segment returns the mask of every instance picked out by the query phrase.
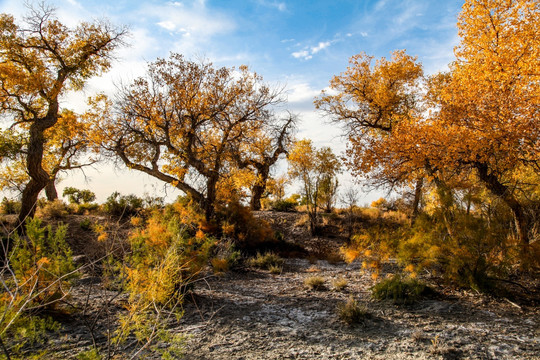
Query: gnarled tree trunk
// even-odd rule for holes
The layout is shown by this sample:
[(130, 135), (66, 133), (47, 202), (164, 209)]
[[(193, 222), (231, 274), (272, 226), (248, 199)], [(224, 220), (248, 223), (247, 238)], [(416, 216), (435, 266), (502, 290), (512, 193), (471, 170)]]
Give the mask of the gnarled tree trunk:
[(58, 199), (58, 193), (55, 184), (55, 179), (53, 178), (51, 179), (50, 179), (45, 188), (46, 196), (48, 201), (53, 201)]
[(31, 123), (27, 155), (27, 170), (30, 177), (30, 181), (23, 190), (21, 202), (21, 208), (18, 219), (19, 232), (24, 232), (23, 225), (28, 217), (33, 217), (36, 209), (36, 205), (39, 193), (46, 187), (50, 180), (49, 174), (43, 169), (42, 164), (44, 150), (44, 146), (46, 142), (44, 135), (45, 130), (53, 126), (57, 123), (58, 103), (52, 103), (46, 117), (35, 121)]

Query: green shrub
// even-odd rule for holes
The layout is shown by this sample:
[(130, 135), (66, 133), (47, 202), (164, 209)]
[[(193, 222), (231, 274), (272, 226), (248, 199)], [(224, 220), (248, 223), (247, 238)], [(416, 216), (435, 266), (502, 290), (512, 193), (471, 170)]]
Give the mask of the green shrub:
[(85, 204), (93, 202), (96, 198), (95, 194), (91, 191), (86, 189), (80, 190), (73, 187), (66, 187), (63, 191), (63, 196), (67, 196), (70, 203), (75, 204)]
[(122, 195), (118, 192), (115, 192), (109, 196), (103, 206), (105, 212), (111, 215), (122, 217), (127, 217), (135, 215), (143, 208), (143, 199), (140, 198), (132, 194), (128, 195)]
[(284, 262), (285, 261), (276, 254), (271, 252), (268, 252), (264, 254), (257, 253), (256, 257), (248, 259), (248, 265), (254, 267), (265, 270), (269, 270), (273, 267), (277, 268), (281, 268)]
[(69, 205), (69, 209), (70, 213), (80, 215), (89, 214), (98, 210), (99, 209), (99, 205), (95, 203), (83, 203), (81, 204), (71, 204)]
[(13, 214), (18, 214), (21, 208), (21, 204), (20, 201), (12, 200), (5, 197), (4, 197), (1, 203), (1, 213), (6, 215)]
[(488, 221), (484, 218), (466, 214), (455, 210), (451, 213), (444, 214), (442, 209), (438, 209), (432, 216), (424, 215), (418, 218), (409, 236), (400, 242), (399, 249), (397, 256), (401, 263), (409, 265), (417, 272), (424, 268), (438, 268), (446, 280), (456, 285), (489, 292), (493, 290), (494, 285), (491, 280), (493, 277), (504, 278), (517, 258), (515, 239), (511, 236), (512, 220), (511, 215), (503, 216), (503, 211), (498, 212), (498, 218)]
[(305, 287), (311, 290), (321, 291), (326, 290), (325, 281), (326, 280), (322, 277), (318, 276), (312, 276), (305, 279), (304, 282)]
[(371, 316), (366, 305), (365, 304), (361, 304), (351, 296), (348, 301), (339, 305), (337, 309), (339, 319), (343, 321), (349, 325), (358, 324), (364, 323), (366, 319), (370, 318)]
[(224, 273), (238, 266), (241, 259), (241, 255), (240, 251), (235, 250), (234, 244), (230, 241), (227, 241), (216, 244), (216, 251), (214, 251), (214, 256), (211, 260), (211, 264), (213, 269), (215, 273)]
[(297, 202), (291, 199), (287, 199), (283, 200), (277, 200), (271, 203), (271, 209), (275, 211), (286, 212), (292, 212), (296, 211), (296, 208), (298, 204)]
[(5, 258), (6, 262), (0, 271), (3, 281), (3, 291), (0, 297), (0, 338), (9, 353), (16, 354), (26, 345), (36, 343), (42, 343), (46, 340), (45, 331), (58, 329), (57, 324), (42, 314), (45, 310), (55, 307), (68, 295), (71, 279), (76, 276), (72, 259), (72, 253), (65, 240), (67, 227), (61, 224), (54, 232), (51, 226), (41, 227), (41, 220), (36, 218), (28, 221), (26, 225), (26, 237), (20, 237), (16, 235), (7, 240), (9, 256)]
[(81, 229), (85, 231), (89, 231), (92, 230), (92, 221), (91, 223), (90, 219), (85, 219), (81, 221), (79, 225)]
[(395, 274), (395, 275), (381, 281), (371, 288), (372, 294), (373, 297), (378, 300), (390, 300), (395, 304), (409, 304), (416, 301), (426, 292), (427, 286), (419, 280), (412, 278), (404, 278), (399, 274)]

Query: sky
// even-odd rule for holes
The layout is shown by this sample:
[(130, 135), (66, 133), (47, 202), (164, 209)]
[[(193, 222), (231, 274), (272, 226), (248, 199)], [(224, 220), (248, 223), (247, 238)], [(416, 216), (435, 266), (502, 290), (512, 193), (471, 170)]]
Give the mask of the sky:
[[(248, 65), (251, 70), (263, 76), (265, 82), (275, 87), (283, 87), (288, 100), (286, 108), (300, 117), (298, 138), (311, 138), (317, 147), (330, 146), (337, 155), (345, 151), (345, 140), (341, 138), (341, 131), (314, 109), (313, 101), (328, 85), (331, 78), (346, 70), (350, 56), (363, 52), (376, 58), (391, 56), (391, 52), (398, 49), (406, 49), (408, 54), (417, 56), (428, 75), (445, 70), (454, 57), (453, 50), (459, 41), (456, 24), (464, 0), (313, 0), (309, 1), (277, 0), (190, 0), (176, 1), (154, 0), (146, 1), (136, 0), (50, 0), (46, 2), (55, 7), (58, 19), (68, 26), (76, 26), (79, 22), (105, 18), (119, 26), (126, 26), (130, 29), (129, 46), (118, 50), (115, 63), (108, 73), (90, 80), (82, 92), (67, 96), (61, 105), (81, 112), (85, 107), (85, 99), (98, 91), (113, 95), (118, 84), (127, 83), (144, 73), (146, 64), (159, 58), (167, 58), (171, 52), (180, 53), (190, 60), (205, 59), (217, 66), (233, 66)], [(111, 165), (101, 165), (96, 168), (65, 176), (58, 189), (68, 186), (92, 189), (101, 203), (113, 192), (159, 195), (172, 199), (180, 193), (167, 189), (165, 194), (163, 185), (145, 175), (115, 168)], [(12, 14), (19, 22), (27, 12), (23, 0), (0, 0), (0, 12)], [(360, 202), (367, 203), (382, 196), (380, 191), (361, 193)], [(352, 178), (345, 172), (342, 176), (342, 188), (352, 185)]]

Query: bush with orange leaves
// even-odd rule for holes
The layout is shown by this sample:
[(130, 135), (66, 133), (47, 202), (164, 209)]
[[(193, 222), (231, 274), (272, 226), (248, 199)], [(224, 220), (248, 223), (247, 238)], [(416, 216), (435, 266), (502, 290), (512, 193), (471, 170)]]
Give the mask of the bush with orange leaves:
[(214, 238), (207, 233), (208, 227), (203, 217), (187, 199), (181, 199), (174, 204), (167, 207), (164, 211), (156, 210), (145, 220), (138, 218), (131, 222), (136, 227), (129, 238), (131, 252), (123, 261), (122, 273), (125, 280), (125, 288), (130, 294), (129, 300), (126, 306), (127, 312), (120, 317), (120, 326), (117, 330), (114, 342), (121, 343), (129, 337), (135, 336), (139, 343), (137, 353), (131, 355), (137, 357), (144, 351), (159, 351), (164, 350), (154, 345), (159, 342), (165, 342), (169, 344), (166, 350), (174, 359), (175, 352), (181, 350), (182, 338), (167, 331), (167, 327), (174, 319), (179, 320), (182, 315), (181, 306), (185, 292), (202, 273), (207, 264), (216, 242)]
[(255, 217), (250, 209), (236, 202), (232, 202), (222, 206), (219, 210), (219, 217), (221, 221), (221, 235), (225, 238), (232, 239), (235, 245), (238, 249), (254, 253), (260, 251), (273, 249), (280, 246), (279, 242), (269, 224), (263, 220)]

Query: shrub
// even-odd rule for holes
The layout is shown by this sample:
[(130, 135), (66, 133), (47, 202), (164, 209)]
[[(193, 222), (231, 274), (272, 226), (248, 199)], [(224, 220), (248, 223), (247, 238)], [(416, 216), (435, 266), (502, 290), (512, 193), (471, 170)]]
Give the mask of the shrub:
[(266, 270), (270, 270), (272, 267), (277, 268), (281, 268), (284, 262), (285, 261), (276, 254), (271, 252), (268, 252), (263, 255), (259, 253), (257, 253), (256, 257), (248, 259), (248, 265), (254, 267)]
[(115, 192), (109, 196), (103, 206), (104, 209), (108, 214), (121, 217), (127, 217), (132, 216), (142, 209), (143, 205), (143, 199), (139, 198), (133, 194), (127, 195), (122, 195), (118, 192)]
[(92, 221), (91, 223), (90, 219), (83, 219), (80, 223), (79, 225), (81, 229), (85, 231), (89, 231), (92, 230)]
[(82, 215), (91, 213), (96, 211), (99, 209), (99, 205), (95, 203), (83, 203), (81, 204), (70, 204), (69, 207), (70, 213), (75, 214)]
[(232, 202), (223, 206), (218, 209), (218, 216), (221, 226), (221, 235), (228, 239), (233, 240), (237, 249), (251, 253), (275, 247), (279, 243), (275, 237), (275, 233), (267, 222), (261, 219), (255, 218), (252, 211), (248, 208), (236, 202)]
[(364, 323), (366, 319), (370, 318), (371, 316), (366, 305), (365, 304), (361, 304), (351, 296), (347, 302), (338, 305), (338, 315), (339, 319), (343, 321), (349, 325), (359, 324)]
[(26, 234), (24, 238), (16, 235), (7, 241), (9, 256), (5, 258), (3, 266), (0, 270), (4, 290), (0, 299), (0, 338), (5, 346), (4, 352), (16, 353), (25, 345), (46, 340), (44, 336), (45, 331), (57, 329), (57, 325), (51, 320), (46, 317), (36, 316), (45, 310), (54, 307), (64, 298), (68, 295), (69, 282), (75, 275), (71, 252), (65, 240), (66, 232), (66, 226), (61, 225), (54, 232), (51, 227), (41, 227), (41, 220), (36, 218), (28, 221), (26, 225)]
[(21, 206), (21, 205), (20, 201), (12, 200), (5, 197), (4, 197), (1, 203), (1, 213), (6, 215), (13, 214), (18, 214), (20, 210)]
[[(171, 321), (180, 319), (182, 315), (181, 306), (185, 293), (199, 276), (206, 265), (215, 246), (215, 240), (199, 229), (194, 228), (196, 219), (183, 217), (190, 211), (180, 204), (176, 204), (165, 211), (155, 210), (145, 223), (137, 221), (139, 225), (133, 232), (129, 239), (131, 251), (123, 260), (122, 272), (126, 279), (125, 288), (129, 291), (128, 312), (120, 317), (120, 327), (117, 331), (116, 341), (121, 342), (133, 335), (142, 343), (154, 344), (150, 349), (160, 351), (159, 341), (174, 345), (166, 349), (174, 352), (166, 355), (173, 359), (182, 342), (182, 336), (167, 331)], [(217, 267), (224, 264), (218, 260), (213, 262)]]
[(36, 215), (41, 218), (46, 219), (60, 219), (64, 217), (68, 214), (68, 209), (65, 203), (58, 199), (50, 202), (47, 202), (41, 207), (37, 209)]
[(395, 275), (381, 281), (371, 288), (373, 298), (380, 300), (390, 300), (395, 304), (409, 304), (414, 302), (417, 300), (426, 292), (427, 286), (423, 283), (413, 278), (404, 278), (399, 274), (395, 274)]
[(326, 290), (325, 281), (326, 280), (322, 277), (318, 276), (312, 276), (305, 279), (304, 284), (309, 290), (313, 290), (320, 291)]
[(332, 284), (335, 290), (338, 291), (343, 291), (348, 286), (348, 282), (345, 278), (341, 278), (333, 281)]
[(451, 216), (442, 214), (443, 210), (439, 209), (432, 216), (424, 215), (418, 218), (410, 234), (400, 243), (398, 255), (400, 262), (409, 266), (413, 272), (417, 272), (424, 268), (438, 268), (447, 280), (457, 285), (484, 291), (492, 291), (495, 284), (490, 280), (494, 277), (504, 278), (517, 257), (516, 251), (518, 247), (515, 238), (511, 236), (512, 221), (510, 215), (506, 219), (502, 216), (490, 221), (479, 217), (455, 211)]
[(270, 265), (268, 269), (270, 273), (275, 274), (281, 274), (283, 272), (283, 268), (282, 266), (274, 265)]
[(212, 268), (214, 272), (214, 273), (219, 274), (225, 273), (225, 272), (229, 271), (229, 264), (227, 260), (228, 259), (216, 258), (212, 258), (211, 263)]
[(70, 203), (79, 205), (84, 203), (85, 204), (93, 202), (96, 198), (95, 194), (91, 191), (86, 189), (82, 190), (77, 189), (73, 187), (66, 187), (63, 191), (63, 196), (67, 196)]
[(286, 212), (292, 212), (296, 211), (296, 208), (298, 204), (297, 202), (291, 199), (287, 199), (283, 200), (277, 200), (271, 203), (271, 209), (275, 211)]

